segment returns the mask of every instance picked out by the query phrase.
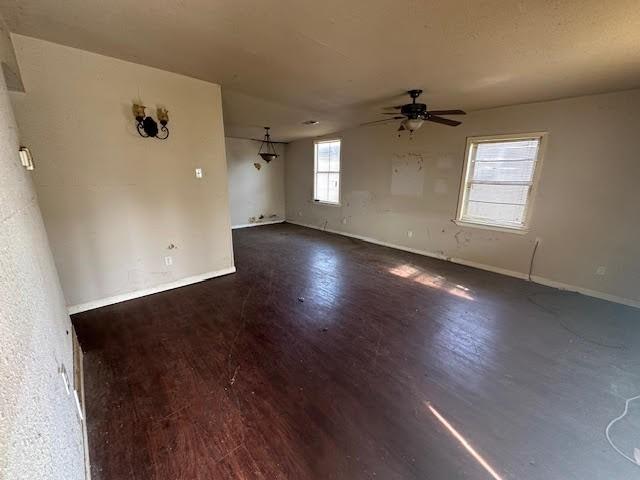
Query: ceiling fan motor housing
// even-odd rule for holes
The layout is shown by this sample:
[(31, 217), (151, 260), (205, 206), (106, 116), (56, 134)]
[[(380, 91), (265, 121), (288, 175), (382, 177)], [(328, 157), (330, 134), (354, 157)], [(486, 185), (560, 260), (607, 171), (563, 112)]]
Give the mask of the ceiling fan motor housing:
[(425, 115), (427, 110), (427, 105), (420, 103), (413, 103), (409, 104), (401, 106), (401, 114), (409, 118), (416, 119), (420, 117)]

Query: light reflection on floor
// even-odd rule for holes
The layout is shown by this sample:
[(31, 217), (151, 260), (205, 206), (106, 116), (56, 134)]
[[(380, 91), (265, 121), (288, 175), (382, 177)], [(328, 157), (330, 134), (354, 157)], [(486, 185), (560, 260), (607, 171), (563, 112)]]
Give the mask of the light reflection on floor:
[(438, 411), (428, 402), (424, 403), (430, 411), (436, 418), (449, 432), (467, 451), (495, 480), (502, 480), (502, 478), (492, 467), (470, 444)]
[(449, 282), (443, 277), (439, 275), (433, 275), (422, 271), (408, 264), (403, 264), (389, 269), (389, 272), (394, 275), (404, 278), (412, 280), (422, 285), (444, 291), (452, 295), (469, 300), (475, 300), (470, 294), (469, 289), (461, 285)]
[(318, 250), (314, 250), (310, 259), (310, 270), (314, 274), (310, 276), (309, 292), (313, 292), (312, 296), (317, 305), (329, 307), (333, 307), (344, 293), (343, 277), (340, 272), (342, 271), (342, 257), (330, 249), (322, 249)]

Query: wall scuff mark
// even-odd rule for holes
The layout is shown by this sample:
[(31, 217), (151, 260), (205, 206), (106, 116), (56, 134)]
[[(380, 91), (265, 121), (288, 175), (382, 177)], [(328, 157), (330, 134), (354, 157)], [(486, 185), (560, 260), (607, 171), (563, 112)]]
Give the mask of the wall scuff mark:
[(469, 245), (471, 241), (471, 233), (462, 231), (463, 230), (459, 230), (454, 236), (456, 242), (457, 248), (463, 248)]

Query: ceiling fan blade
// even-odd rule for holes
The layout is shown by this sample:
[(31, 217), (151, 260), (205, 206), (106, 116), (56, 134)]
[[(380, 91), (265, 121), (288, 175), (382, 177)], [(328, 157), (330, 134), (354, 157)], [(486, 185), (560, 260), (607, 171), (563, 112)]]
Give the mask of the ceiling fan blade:
[(466, 115), (466, 112), (465, 112), (461, 110), (435, 110), (427, 112), (432, 115)]
[(393, 106), (381, 107), (385, 110), (398, 110), (402, 108), (404, 106), (402, 105), (396, 105), (398, 106)]
[(463, 122), (448, 119), (441, 117), (431, 115), (426, 118), (427, 121), (431, 121), (433, 122), (455, 127), (459, 125)]
[(379, 114), (386, 115), (396, 115), (397, 117), (398, 113), (398, 112), (382, 112)]
[(369, 122), (367, 122), (360, 124), (362, 126), (374, 124), (396, 120), (406, 118), (403, 116), (394, 116), (396, 117), (378, 120)]

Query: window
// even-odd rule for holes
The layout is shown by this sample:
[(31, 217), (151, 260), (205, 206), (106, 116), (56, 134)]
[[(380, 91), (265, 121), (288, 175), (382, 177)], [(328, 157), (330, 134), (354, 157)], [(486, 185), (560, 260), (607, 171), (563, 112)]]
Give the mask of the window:
[(472, 137), (467, 140), (466, 158), (457, 217), (458, 222), (507, 229), (523, 231), (527, 229), (533, 191), (535, 187), (545, 133), (523, 135), (511, 135), (491, 137)]
[(329, 140), (327, 141), (317, 141), (314, 145), (315, 151), (314, 155), (315, 159), (314, 164), (314, 201), (338, 205), (340, 201), (340, 164), (341, 140)]

